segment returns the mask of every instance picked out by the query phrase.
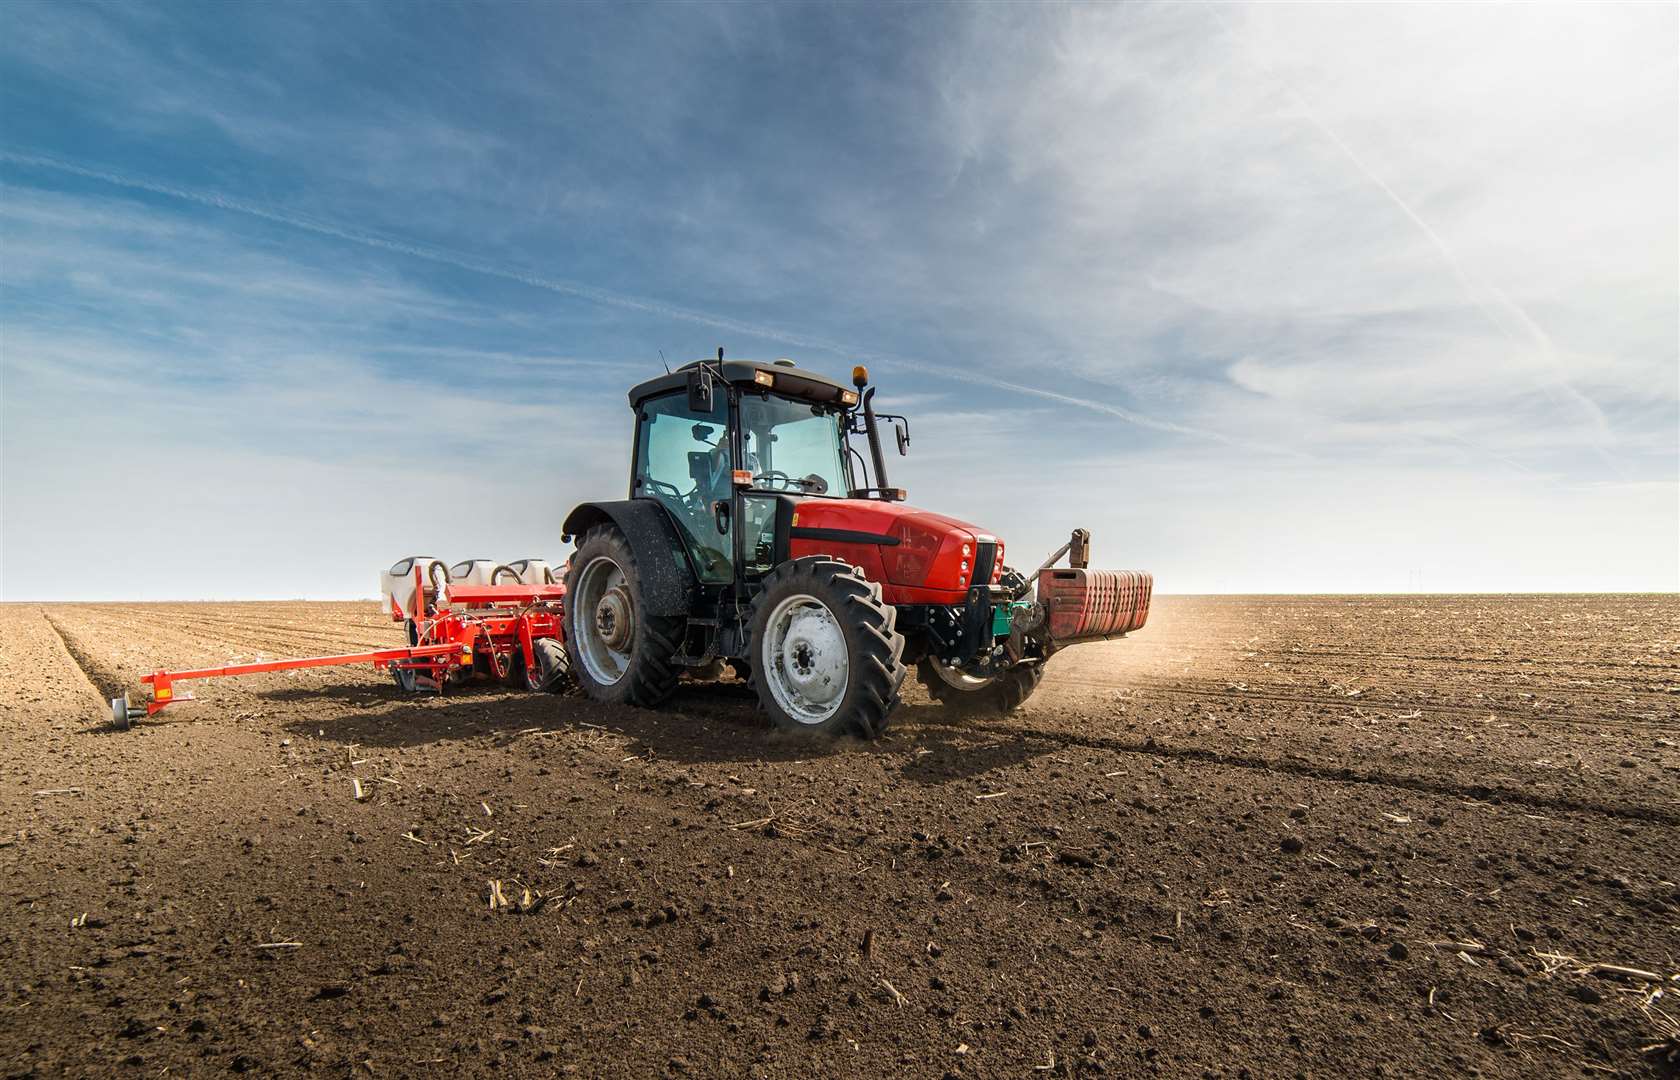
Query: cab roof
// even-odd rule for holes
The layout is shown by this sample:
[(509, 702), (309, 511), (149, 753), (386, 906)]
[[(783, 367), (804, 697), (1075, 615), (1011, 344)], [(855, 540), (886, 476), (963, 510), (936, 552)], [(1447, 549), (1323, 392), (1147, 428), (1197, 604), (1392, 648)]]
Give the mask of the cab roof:
[(853, 390), (850, 386), (835, 381), (825, 376), (783, 361), (769, 362), (742, 360), (697, 360), (684, 365), (673, 372), (661, 375), (636, 385), (628, 393), (629, 402), (632, 409), (648, 398), (685, 389), (689, 372), (703, 364), (715, 372), (721, 371), (724, 382), (734, 385), (754, 385), (759, 372), (768, 372), (774, 380), (773, 388), (777, 393), (815, 402), (840, 403), (842, 393)]

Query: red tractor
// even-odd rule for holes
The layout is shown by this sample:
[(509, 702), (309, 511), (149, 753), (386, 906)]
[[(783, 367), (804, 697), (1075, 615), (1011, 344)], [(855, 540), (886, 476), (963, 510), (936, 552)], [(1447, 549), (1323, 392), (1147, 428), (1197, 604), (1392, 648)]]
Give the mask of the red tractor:
[[(725, 361), (721, 348), (716, 361), (698, 361), (635, 386), (628, 396), (636, 418), (629, 499), (579, 504), (565, 519), (563, 539), (577, 541), (567, 572), (564, 635), (571, 673), (585, 694), (599, 701), (655, 707), (671, 694), (684, 671), (716, 670), (722, 660), (750, 677), (760, 702), (777, 726), (794, 731), (877, 736), (885, 728), (911, 664), (933, 698), (948, 706), (1009, 713), (1034, 692), (1050, 654), (1071, 643), (1120, 636), (1145, 624), (1153, 584), (1148, 574), (1086, 569), (1087, 534), (1081, 529), (1030, 578), (1004, 565), (1004, 543), (983, 528), (904, 504), (904, 491), (887, 486), (880, 427), (891, 421), (901, 455), (910, 441), (905, 418), (874, 413), (866, 369), (855, 368), (851, 388), (791, 364)], [(853, 434), (866, 439), (872, 470), (849, 442)], [(1065, 552), (1069, 568), (1053, 566)]]

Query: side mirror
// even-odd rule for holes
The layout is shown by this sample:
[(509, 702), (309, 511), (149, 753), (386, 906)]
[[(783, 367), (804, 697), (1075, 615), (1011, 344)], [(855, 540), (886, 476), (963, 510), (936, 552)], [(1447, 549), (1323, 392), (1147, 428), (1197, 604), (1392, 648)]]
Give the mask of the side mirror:
[(696, 369), (689, 372), (687, 383), (687, 403), (689, 411), (696, 414), (709, 415), (714, 411), (714, 397), (712, 380), (709, 372), (703, 369)]
[(902, 456), (907, 456), (910, 439), (908, 432), (907, 425), (900, 421), (895, 424), (895, 434), (898, 452)]

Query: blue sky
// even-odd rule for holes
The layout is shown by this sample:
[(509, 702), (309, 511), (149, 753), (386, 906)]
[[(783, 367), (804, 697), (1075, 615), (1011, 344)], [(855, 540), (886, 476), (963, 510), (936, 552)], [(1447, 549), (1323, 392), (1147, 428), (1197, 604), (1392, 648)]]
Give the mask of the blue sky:
[(17, 1), (0, 8), (0, 298), (5, 599), (363, 597), (397, 556), (563, 558), (558, 523), (572, 503), (625, 490), (631, 382), (716, 348), (835, 372), (869, 363), (885, 405), (914, 415), (914, 444), (892, 473), (918, 504), (966, 517), (1006, 536), (1021, 561), (1088, 525), (1098, 563), (1154, 570), (1163, 592), (1665, 589), (1680, 588), (1680, 76), (1674, 6), (1318, 6), (90, 5)]

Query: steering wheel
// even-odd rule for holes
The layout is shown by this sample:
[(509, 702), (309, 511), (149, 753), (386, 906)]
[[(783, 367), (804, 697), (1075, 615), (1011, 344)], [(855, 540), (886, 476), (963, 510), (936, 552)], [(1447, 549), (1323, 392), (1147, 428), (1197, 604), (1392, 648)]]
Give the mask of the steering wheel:
[(673, 484), (644, 476), (642, 483), (659, 494), (669, 492), (669, 508), (687, 519), (700, 535), (704, 535), (710, 523), (709, 512), (697, 488), (685, 494)]
[(758, 474), (753, 477), (754, 482), (780, 480), (784, 490), (794, 487), (794, 481), (784, 471), (772, 469), (762, 473)]

